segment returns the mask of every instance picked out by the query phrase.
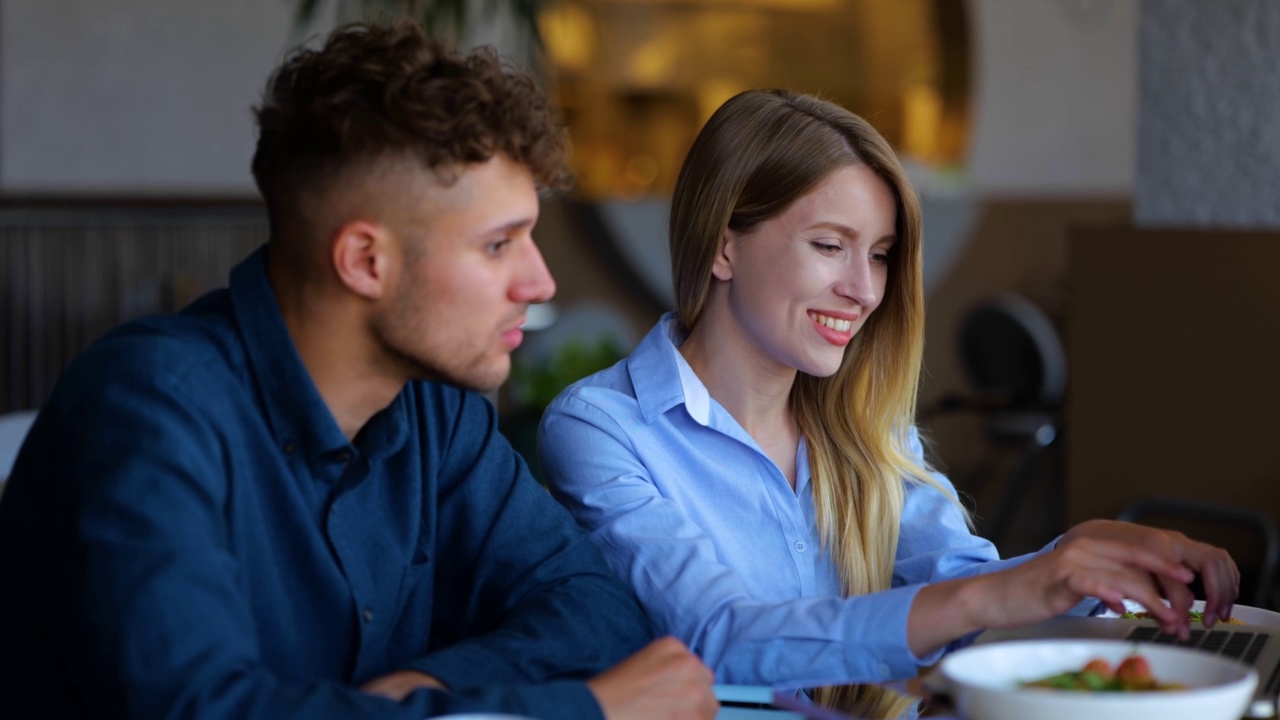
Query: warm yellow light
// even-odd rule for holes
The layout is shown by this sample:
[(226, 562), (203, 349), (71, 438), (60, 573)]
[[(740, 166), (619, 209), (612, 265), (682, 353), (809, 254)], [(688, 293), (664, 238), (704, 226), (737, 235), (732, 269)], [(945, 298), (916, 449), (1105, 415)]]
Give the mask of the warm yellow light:
[(569, 72), (584, 72), (590, 68), (595, 59), (597, 48), (597, 28), (595, 19), (591, 11), (578, 3), (568, 2), (552, 3), (538, 15), (538, 27), (552, 61), (561, 70)]
[(596, 0), (601, 4), (627, 4), (661, 6), (686, 6), (702, 8), (718, 8), (738, 10), (799, 11), (824, 11), (838, 8), (845, 4), (847, 0)]
[(739, 80), (723, 78), (715, 78), (698, 84), (696, 94), (699, 117), (699, 126), (705, 123), (715, 111), (730, 98), (751, 87)]
[(540, 20), (554, 87), (574, 142), (573, 164), (579, 192), (587, 198), (669, 196), (694, 134), (726, 100), (745, 89), (778, 87), (814, 93), (866, 116), (903, 154), (929, 164), (961, 161), (967, 125), (963, 24), (939, 25), (938, 0), (548, 0), (541, 4)]
[(673, 33), (656, 36), (644, 42), (634, 50), (627, 63), (627, 78), (640, 87), (655, 87), (667, 84), (675, 75), (681, 52), (681, 38)]
[(908, 87), (903, 93), (902, 148), (907, 154), (922, 160), (931, 160), (937, 154), (941, 127), (944, 111), (942, 98), (934, 85), (926, 83), (918, 83)]

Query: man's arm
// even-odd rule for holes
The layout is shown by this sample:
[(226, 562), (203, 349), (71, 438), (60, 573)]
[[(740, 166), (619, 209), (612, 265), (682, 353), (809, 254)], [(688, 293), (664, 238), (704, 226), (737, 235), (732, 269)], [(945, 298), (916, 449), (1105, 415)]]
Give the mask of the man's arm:
[(526, 682), (555, 678), (586, 678), (601, 672), (638, 650), (653, 638), (651, 625), (632, 593), (610, 570), (585, 534), (532, 477), (524, 463), (498, 431), (493, 406), (476, 394), (430, 385), (422, 386), (426, 401), (449, 412), (448, 436), (440, 440), (439, 450), (436, 603), (433, 636), (447, 646), (411, 666), (457, 689), (497, 682)]
[[(18, 593), (30, 632), (5, 633), (28, 639), (52, 665), (31, 672), (58, 673), (76, 705), (98, 718), (196, 717), (214, 719), (421, 718), (429, 714), (475, 710), (520, 710), (528, 688), (474, 688), (456, 692), (420, 691), (398, 703), (337, 684), (279, 677), (261, 663), (251, 599), (243, 594), (223, 515), (228, 493), (224, 454), (236, 451), (209, 421), (209, 399), (176, 390), (144, 370), (130, 370), (102, 354), (89, 358), (49, 404), (12, 489), (20, 491), (6, 500), (2, 551), (5, 571), (15, 581), (5, 593)], [(20, 664), (21, 646), (2, 647), (6, 667)], [(33, 695), (9, 710), (34, 709), (41, 700)]]

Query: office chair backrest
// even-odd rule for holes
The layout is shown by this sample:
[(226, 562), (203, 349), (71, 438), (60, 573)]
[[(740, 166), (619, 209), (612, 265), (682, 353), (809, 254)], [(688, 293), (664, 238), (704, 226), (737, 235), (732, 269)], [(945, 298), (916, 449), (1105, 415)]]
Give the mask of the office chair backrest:
[(1218, 504), (1210, 504), (1169, 497), (1149, 497), (1130, 503), (1117, 515), (1117, 519), (1181, 531), (1193, 538), (1218, 545), (1228, 550), (1239, 565), (1241, 576), (1239, 602), (1273, 610), (1276, 577), (1280, 562), (1280, 529), (1271, 517), (1254, 509)]
[(1011, 293), (1002, 293), (989, 298), (973, 308), (962, 321), (959, 342), (963, 365), (970, 381), (979, 395), (1015, 407), (1039, 406), (1056, 407), (1061, 403), (1066, 384), (1066, 354), (1052, 321), (1034, 304), (1023, 296)]

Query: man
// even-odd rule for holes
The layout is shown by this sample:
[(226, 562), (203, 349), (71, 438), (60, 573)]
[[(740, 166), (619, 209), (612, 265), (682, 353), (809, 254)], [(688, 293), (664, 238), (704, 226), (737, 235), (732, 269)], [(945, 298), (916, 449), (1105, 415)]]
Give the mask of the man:
[(210, 293), (177, 315), (129, 323), (101, 340), (68, 368), (26, 441), (0, 509), (0, 711), (4, 717), (201, 718), (419, 718), (447, 712), (494, 710), (545, 718), (708, 718), (716, 712), (709, 671), (672, 638), (650, 643), (650, 627), (635, 600), (497, 432), (493, 408), (478, 393), (505, 380), (527, 306), (550, 298), (555, 286), (530, 235), (538, 215), (537, 187), (557, 184), (563, 175), (560, 130), (545, 98), (528, 76), (505, 69), (490, 51), (462, 57), (443, 51), (410, 22), (388, 27), (350, 26), (336, 30), (321, 49), (295, 53), (273, 75), (256, 116), (261, 130), (252, 170), (268, 206), (271, 241), (232, 271), (229, 289)]

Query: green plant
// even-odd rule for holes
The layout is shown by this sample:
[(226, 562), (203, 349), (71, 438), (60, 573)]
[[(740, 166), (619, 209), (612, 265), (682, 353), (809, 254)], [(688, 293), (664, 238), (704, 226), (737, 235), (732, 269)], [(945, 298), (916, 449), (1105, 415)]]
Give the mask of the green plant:
[(518, 360), (514, 363), (510, 380), (512, 401), (523, 411), (539, 416), (556, 396), (567, 386), (580, 379), (614, 364), (623, 357), (622, 351), (610, 337), (592, 344), (572, 340), (563, 344), (556, 350), (548, 361), (538, 363)]

